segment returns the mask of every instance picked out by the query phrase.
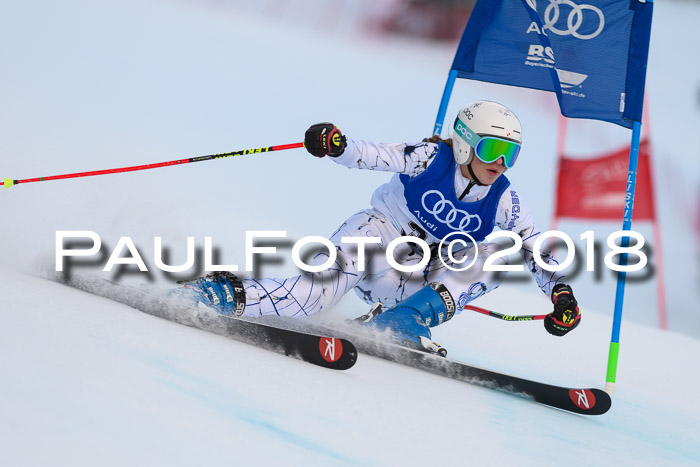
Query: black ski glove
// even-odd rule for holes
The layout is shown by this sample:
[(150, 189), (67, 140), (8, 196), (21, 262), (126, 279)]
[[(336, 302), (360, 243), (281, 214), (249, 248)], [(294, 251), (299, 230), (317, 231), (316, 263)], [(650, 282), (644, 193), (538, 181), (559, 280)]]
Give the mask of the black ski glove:
[(563, 284), (557, 284), (552, 290), (552, 301), (554, 305), (554, 311), (546, 316), (544, 320), (544, 328), (551, 334), (557, 336), (563, 336), (576, 327), (580, 322), (581, 316), (576, 299), (570, 286)]
[(308, 152), (314, 156), (320, 158), (326, 156), (337, 157), (343, 154), (344, 150), (347, 146), (347, 139), (333, 123), (319, 123), (311, 126), (306, 132), (305, 135), (304, 145)]

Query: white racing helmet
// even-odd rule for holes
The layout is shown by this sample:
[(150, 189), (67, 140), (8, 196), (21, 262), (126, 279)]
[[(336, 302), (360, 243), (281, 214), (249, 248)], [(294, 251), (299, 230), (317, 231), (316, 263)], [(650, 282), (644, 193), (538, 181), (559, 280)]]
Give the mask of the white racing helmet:
[[(480, 136), (492, 136), (522, 143), (520, 121), (510, 109), (498, 103), (490, 101), (477, 101), (462, 109), (455, 120), (455, 126), (459, 119), (466, 124), (473, 132)], [(474, 149), (461, 137), (457, 134), (453, 134), (453, 151), (456, 162), (461, 165), (469, 164), (474, 156)]]

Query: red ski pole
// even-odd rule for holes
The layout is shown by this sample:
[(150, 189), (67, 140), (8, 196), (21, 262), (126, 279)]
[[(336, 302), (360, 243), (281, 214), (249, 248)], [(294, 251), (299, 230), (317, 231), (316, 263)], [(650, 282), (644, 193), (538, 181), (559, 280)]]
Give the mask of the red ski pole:
[(303, 147), (303, 142), (297, 143), (236, 151), (225, 153), (194, 157), (164, 162), (134, 166), (118, 168), (50, 176), (16, 180), (5, 178), (0, 184), (8, 188), (15, 185), (34, 182), (84, 177), (127, 172), (137, 171), (190, 163), (243, 155), (285, 150)]
[(527, 321), (540, 320), (544, 319), (546, 315), (506, 315), (482, 308), (471, 305), (465, 305), (464, 308), (473, 311), (480, 313), (503, 320), (508, 321)]

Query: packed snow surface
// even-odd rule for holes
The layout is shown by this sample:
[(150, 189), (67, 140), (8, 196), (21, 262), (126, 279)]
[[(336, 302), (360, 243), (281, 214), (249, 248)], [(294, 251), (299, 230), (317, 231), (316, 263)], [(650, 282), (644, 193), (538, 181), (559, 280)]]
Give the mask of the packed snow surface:
[[(277, 465), (282, 462), (292, 465), (388, 465), (428, 463), (454, 465), (692, 465), (700, 462), (700, 414), (694, 395), (700, 379), (689, 360), (700, 351), (700, 344), (694, 339), (627, 322), (618, 387), (610, 413), (596, 417), (577, 416), (523, 399), (448, 379), (361, 354), (355, 366), (347, 371), (329, 370), (145, 314), (112, 301), (4, 267), (0, 269), (4, 300), (0, 313), (0, 373), (3, 381), (0, 408), (4, 422), (0, 430), (3, 464), (17, 466), (62, 465)], [(608, 318), (589, 310), (579, 330), (563, 340), (546, 337), (539, 322), (505, 323), (477, 314), (463, 314), (436, 336), (454, 358), (509, 373), (560, 385), (603, 386)], [(505, 306), (511, 298), (526, 302), (536, 301), (534, 296), (506, 291), (486, 303), (491, 307)]]

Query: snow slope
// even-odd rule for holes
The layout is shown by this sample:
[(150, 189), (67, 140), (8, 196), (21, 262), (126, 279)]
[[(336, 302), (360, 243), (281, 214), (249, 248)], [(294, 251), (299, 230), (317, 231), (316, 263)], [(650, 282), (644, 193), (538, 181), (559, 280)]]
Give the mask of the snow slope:
[[(700, 411), (693, 400), (700, 377), (679, 355), (696, 356), (700, 350), (697, 340), (628, 323), (620, 388), (608, 415), (588, 418), (565, 413), (524, 400), (362, 355), (353, 369), (342, 372), (328, 370), (154, 317), (113, 302), (3, 267), (0, 272), (4, 304), (0, 311), (0, 372), (2, 379), (0, 450), (3, 465), (22, 466), (55, 465), (273, 465), (284, 464), (376, 465), (421, 464), (474, 465), (692, 465), (700, 462)], [(473, 363), (557, 383), (595, 385), (603, 381), (602, 356), (594, 343), (604, 339), (605, 318), (589, 310), (585, 327), (565, 340), (542, 338), (538, 323), (504, 323), (474, 314), (459, 316), (440, 339), (453, 356), (461, 356)], [(504, 333), (495, 347), (492, 335)], [(533, 297), (517, 296), (522, 302)]]
[[(150, 275), (129, 269), (109, 276), (141, 282), (173, 282), (154, 268), (153, 238), (160, 235), (174, 265), (184, 261), (186, 236), (212, 237), (222, 263), (244, 264), (245, 230), (286, 230), (290, 239), (331, 233), (353, 212), (368, 207), (371, 191), (389, 175), (347, 170), (299, 150), (250, 156), (128, 174), (20, 185), (0, 193), (3, 221), (0, 248), (0, 461), (3, 465), (219, 465), (243, 462), (307, 464), (484, 463), (606, 465), (692, 465), (700, 462), (698, 433), (699, 409), (694, 394), (699, 376), (697, 361), (699, 335), (697, 250), (688, 221), (698, 206), (686, 203), (684, 193), (697, 189), (697, 160), (686, 157), (687, 138), (697, 138), (698, 110), (690, 106), (699, 73), (697, 61), (681, 59), (673, 41), (697, 42), (697, 4), (661, 1), (656, 7), (649, 75), (651, 114), (658, 146), (659, 199), (665, 249), (671, 329), (680, 333), (655, 331), (654, 290), (650, 283), (630, 284), (626, 297), (617, 393), (610, 414), (597, 418), (579, 417), (364, 356), (350, 372), (331, 372), (162, 320), (27, 274), (53, 263), (56, 230), (91, 230), (101, 235), (102, 257), (81, 269), (98, 273), (120, 237), (131, 236), (150, 268)], [(378, 141), (413, 141), (429, 134), (454, 49), (450, 46), (337, 33), (223, 9), (177, 1), (66, 2), (3, 2), (0, 29), (3, 92), (0, 96), (0, 177), (23, 178), (131, 165), (299, 141), (310, 123), (331, 120), (352, 136)], [(603, 385), (615, 284), (607, 274), (602, 284), (584, 276), (574, 284), (584, 315), (582, 325), (564, 340), (548, 336), (538, 323), (505, 323), (479, 315), (460, 315), (434, 334), (455, 358), (514, 374), (566, 385)], [(471, 82), (458, 83), (448, 115), (474, 99), (492, 99), (506, 103), (518, 113), (528, 134), (520, 165), (509, 173), (544, 228), (552, 210), (556, 113), (554, 101), (542, 93)], [(505, 285), (477, 303), (507, 313), (542, 313), (550, 307), (531, 282)], [(570, 141), (581, 153), (618, 144), (620, 133), (603, 129)], [(282, 276), (294, 273), (287, 248), (280, 248), (281, 264), (266, 262), (255, 274)], [(366, 307), (350, 294), (329, 319), (360, 314)], [(561, 226), (573, 237), (591, 228), (604, 235), (616, 225)], [(677, 70), (681, 80), (669, 90), (664, 86)], [(320, 59), (338, 66), (315, 67)]]

